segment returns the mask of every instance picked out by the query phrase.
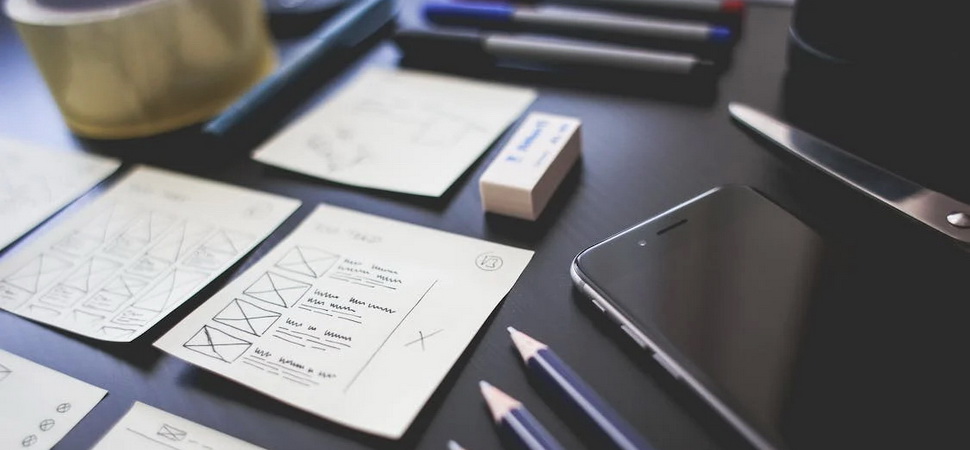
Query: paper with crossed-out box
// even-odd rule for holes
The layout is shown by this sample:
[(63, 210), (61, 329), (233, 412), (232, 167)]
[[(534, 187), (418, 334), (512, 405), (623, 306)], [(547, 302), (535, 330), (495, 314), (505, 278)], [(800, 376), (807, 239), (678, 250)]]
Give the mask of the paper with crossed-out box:
[(271, 251), (156, 342), (156, 346), (176, 356), (314, 414), (357, 429), (390, 438), (399, 439), (503, 296), (509, 291), (530, 259), (532, 252), (447, 233), (321, 204), (301, 225)]
[(137, 402), (131, 408), (91, 450), (141, 449), (146, 450), (230, 450), (254, 450), (262, 448), (243, 441), (156, 408)]
[(128, 342), (139, 336), (236, 262), (280, 225), (299, 205), (299, 201), (148, 167), (139, 167), (92, 201), (65, 218), (36, 239), (0, 261), (0, 308), (31, 319), (100, 340)]
[(50, 449), (57, 443), (99, 403), (108, 392), (104, 390), (7, 352), (0, 349), (0, 449)]
[(0, 250), (5, 247), (106, 178), (120, 166), (120, 161), (74, 151), (54, 151), (18, 141), (0, 138), (0, 218)]

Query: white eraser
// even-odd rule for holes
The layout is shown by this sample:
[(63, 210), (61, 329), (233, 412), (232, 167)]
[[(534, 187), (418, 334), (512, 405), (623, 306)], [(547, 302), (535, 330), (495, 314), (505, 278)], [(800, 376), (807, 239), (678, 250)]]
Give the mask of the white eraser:
[(561, 182), (580, 155), (580, 121), (576, 118), (533, 112), (525, 118), (510, 139), (480, 178), (480, 189), (483, 207), (485, 211), (531, 220), (536, 220)]

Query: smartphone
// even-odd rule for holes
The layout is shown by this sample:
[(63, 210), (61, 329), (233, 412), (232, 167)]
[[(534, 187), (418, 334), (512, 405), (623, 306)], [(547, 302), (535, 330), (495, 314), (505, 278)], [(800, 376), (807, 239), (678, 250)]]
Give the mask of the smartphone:
[[(851, 275), (843, 253), (798, 219), (751, 188), (740, 186), (719, 187), (588, 248), (575, 258), (570, 271), (575, 284), (638, 345), (646, 350), (675, 378), (687, 384), (755, 446), (762, 449), (850, 447), (851, 431), (864, 429), (853, 416), (871, 406), (859, 398), (855, 377), (870, 377), (851, 350), (858, 347), (841, 345), (853, 336), (854, 325), (846, 323), (860, 303), (852, 303)], [(845, 378), (844, 370), (855, 373)]]

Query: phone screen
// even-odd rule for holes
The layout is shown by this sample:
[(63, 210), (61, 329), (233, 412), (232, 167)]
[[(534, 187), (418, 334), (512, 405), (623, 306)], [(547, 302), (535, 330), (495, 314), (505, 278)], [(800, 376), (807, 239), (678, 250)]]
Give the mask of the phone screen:
[(844, 448), (855, 436), (865, 443), (866, 421), (878, 426), (879, 409), (858, 386), (882, 375), (865, 363), (866, 355), (860, 353), (859, 336), (864, 334), (864, 322), (859, 322), (873, 303), (853, 277), (849, 258), (788, 212), (746, 187), (723, 188), (590, 248), (576, 259), (577, 268), (587, 282), (665, 353), (771, 444), (785, 448)]

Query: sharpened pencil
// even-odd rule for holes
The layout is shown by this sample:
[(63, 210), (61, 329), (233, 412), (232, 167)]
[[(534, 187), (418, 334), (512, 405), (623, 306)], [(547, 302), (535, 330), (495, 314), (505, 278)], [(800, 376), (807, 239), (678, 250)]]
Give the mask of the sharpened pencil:
[(650, 444), (552, 351), (548, 346), (513, 328), (507, 327), (513, 342), (530, 372), (540, 379), (554, 391), (570, 406), (575, 409), (608, 439), (615, 448), (626, 450), (655, 450)]
[(495, 423), (501, 431), (505, 433), (510, 440), (518, 444), (521, 448), (531, 450), (563, 450), (563, 448), (526, 408), (517, 400), (484, 381), (480, 381), (481, 392), (492, 414)]

